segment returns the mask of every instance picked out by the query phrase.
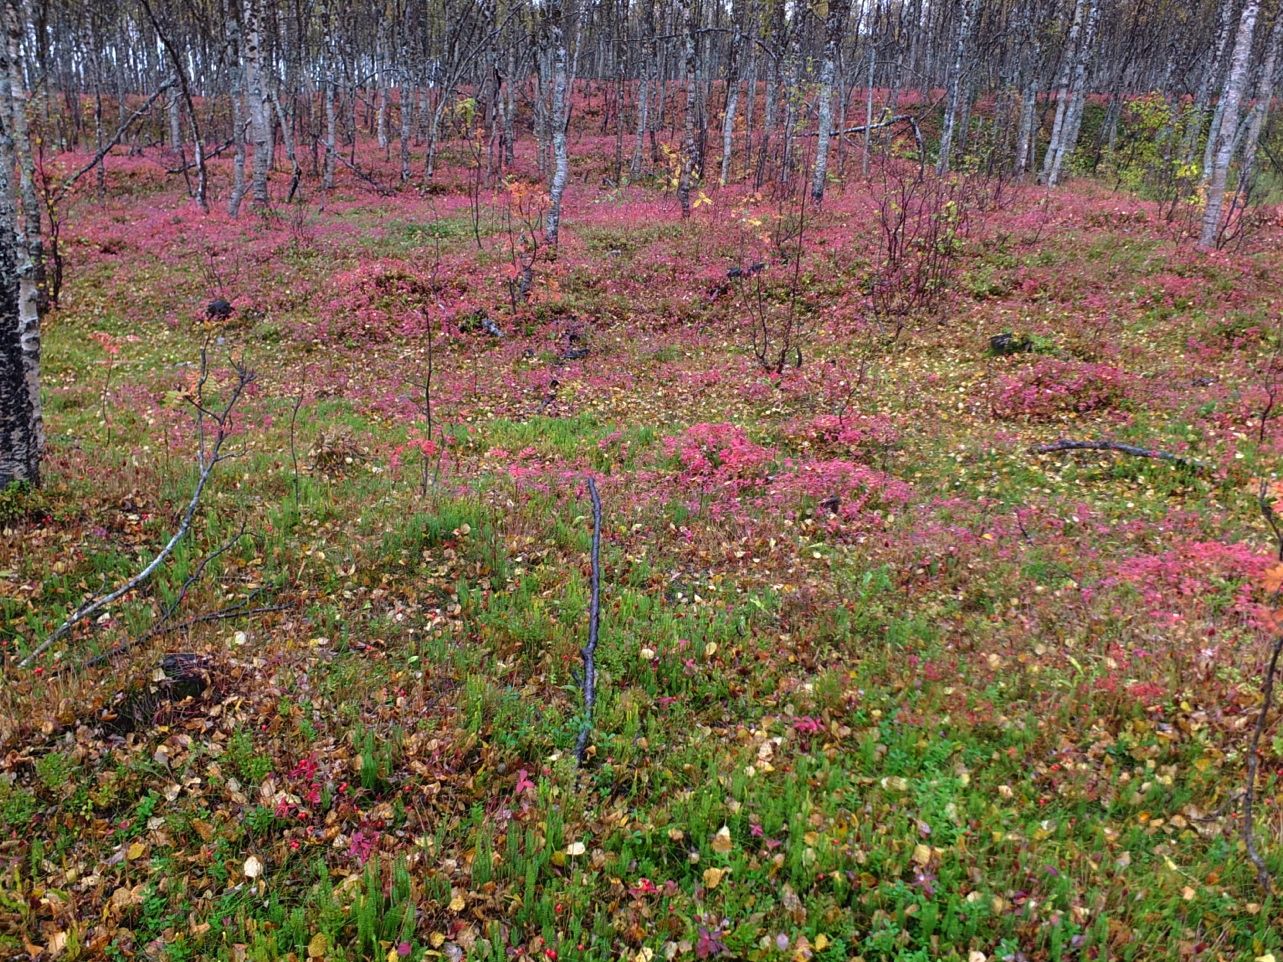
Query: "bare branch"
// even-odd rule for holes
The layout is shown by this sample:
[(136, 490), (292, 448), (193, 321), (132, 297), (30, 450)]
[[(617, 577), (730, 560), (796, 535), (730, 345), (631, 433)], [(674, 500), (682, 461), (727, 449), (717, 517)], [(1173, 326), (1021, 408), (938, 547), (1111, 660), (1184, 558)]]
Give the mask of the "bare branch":
[(1052, 443), (1030, 447), (1030, 453), (1050, 453), (1077, 450), (1097, 450), (1118, 452), (1138, 457), (1161, 460), (1195, 472), (1204, 472), (1208, 470), (1208, 466), (1202, 462), (1161, 451), (1149, 449), (1129, 444), (1107, 440), (1070, 440), (1062, 439)]
[[(195, 488), (176, 530), (158, 554), (140, 571), (113, 590), (86, 603), (76, 610), (49, 636), (18, 663), (19, 668), (27, 668), (54, 644), (66, 636), (76, 625), (101, 611), (109, 605), (145, 584), (168, 558), (190, 530), (206, 486), (216, 465), (235, 455), (223, 452), (224, 444), (231, 432), (233, 410), (247, 388), (254, 380), (255, 374), (238, 362), (234, 362), (237, 379), (227, 400), (221, 411), (211, 412), (204, 404), (203, 391), (208, 376), (207, 351), (203, 346), (201, 354), (201, 377), (198, 383), (196, 400), (192, 402), (196, 409), (199, 441), (199, 473)], [(205, 421), (207, 417), (214, 422), (214, 440), (206, 450)]]
[(79, 180), (101, 163), (114, 147), (118, 145), (133, 124), (148, 112), (157, 99), (175, 84), (171, 79), (159, 87), (142, 106), (136, 110), (120, 124), (113, 136), (109, 138), (89, 162), (66, 179), (52, 198), (47, 201), (47, 206), (55, 206), (65, 197)]
[(596, 678), (595, 655), (599, 633), (600, 607), (600, 546), (602, 515), (601, 503), (595, 480), (589, 476), (587, 484), (592, 504), (593, 526), (591, 549), (591, 592), (589, 614), (588, 643), (580, 650), (584, 668), (582, 680), (584, 708), (584, 720), (576, 744), (575, 753), (578, 766), (583, 768), (592, 727), (596, 693)]
[(1254, 814), (1255, 786), (1259, 765), (1259, 745), (1266, 727), (1268, 715), (1273, 699), (1273, 693), (1278, 664), (1283, 651), (1283, 634), (1274, 641), (1265, 676), (1261, 707), (1257, 717), (1249, 747), (1246, 784), (1243, 796), (1243, 807), (1242, 836), (1248, 857), (1256, 868), (1258, 882), (1267, 895), (1271, 892), (1271, 876), (1263, 858), (1256, 847), (1254, 833)]

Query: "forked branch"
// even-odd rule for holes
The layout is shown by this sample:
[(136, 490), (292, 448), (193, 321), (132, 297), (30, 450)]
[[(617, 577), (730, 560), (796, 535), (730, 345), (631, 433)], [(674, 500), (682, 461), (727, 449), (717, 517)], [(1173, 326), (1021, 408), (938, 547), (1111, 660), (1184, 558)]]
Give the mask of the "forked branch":
[(232, 361), (236, 379), (224, 405), (219, 410), (208, 407), (205, 391), (208, 375), (208, 340), (201, 350), (199, 376), (191, 403), (195, 409), (199, 451), (198, 455), (199, 473), (192, 495), (180, 519), (178, 527), (157, 555), (140, 571), (114, 589), (87, 602), (77, 609), (52, 633), (17, 664), (21, 668), (28, 667), (56, 643), (68, 635), (74, 627), (145, 584), (168, 558), (190, 530), (203, 494), (215, 467), (223, 461), (235, 456), (235, 452), (224, 452), (225, 443), (232, 433), (234, 409), (255, 378), (255, 373), (237, 361)]

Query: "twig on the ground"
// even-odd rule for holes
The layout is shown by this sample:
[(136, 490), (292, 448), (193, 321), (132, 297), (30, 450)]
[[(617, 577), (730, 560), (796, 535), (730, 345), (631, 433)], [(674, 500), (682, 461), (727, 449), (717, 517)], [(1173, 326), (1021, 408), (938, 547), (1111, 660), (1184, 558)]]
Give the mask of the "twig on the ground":
[(395, 192), (377, 181), (374, 176), (336, 151), (334, 155), (341, 163), (349, 169), (360, 179), (370, 186), (378, 196), (385, 197), (393, 196)]
[[(238, 361), (232, 361), (237, 378), (222, 410), (211, 410), (206, 403), (204, 388), (208, 378), (208, 339), (201, 350), (200, 373), (194, 397), (190, 401), (195, 409), (199, 442), (199, 473), (195, 488), (176, 530), (162, 549), (143, 569), (113, 590), (86, 603), (76, 610), (52, 633), (18, 663), (18, 667), (26, 668), (66, 635), (78, 624), (96, 614), (115, 601), (144, 585), (169, 557), (190, 529), (206, 486), (215, 467), (236, 454), (223, 452), (223, 445), (232, 432), (232, 416), (236, 405), (255, 378), (254, 373)], [(206, 420), (213, 424), (214, 434), (212, 445), (206, 446)]]
[(110, 650), (87, 660), (84, 667), (96, 667), (130, 651), (133, 647), (154, 637), (182, 630), (199, 624), (245, 617), (254, 617), (260, 615), (290, 610), (293, 606), (285, 604), (278, 604), (247, 608), (242, 603), (228, 608), (195, 616), (179, 623), (157, 624), (137, 639), (121, 643)]
[(212, 552), (204, 556), (180, 588), (173, 602), (166, 608), (149, 633), (153, 633), (171, 619), (181, 605), (192, 585), (200, 579), (208, 565), (227, 552), (245, 536), (245, 524), (243, 519), (236, 533)]
[(596, 679), (595, 656), (599, 632), (600, 608), (600, 542), (602, 518), (601, 502), (594, 478), (588, 477), (587, 484), (592, 504), (593, 528), (591, 547), (591, 591), (589, 613), (588, 642), (581, 650), (583, 665), (582, 687), (584, 710), (584, 720), (576, 744), (575, 753), (578, 767), (583, 767), (591, 734), (596, 693)]
[[(1273, 700), (1273, 693), (1279, 660), (1283, 652), (1283, 632), (1273, 642), (1263, 682), (1262, 703), (1249, 745), (1246, 782), (1243, 797), (1242, 837), (1248, 857), (1256, 869), (1258, 882), (1267, 895), (1271, 890), (1271, 877), (1264, 860), (1256, 846), (1254, 831), (1254, 812), (1255, 788), (1259, 765), (1259, 745), (1267, 725), (1268, 716)], [(1276, 540), (1280, 559), (1283, 560), (1283, 532), (1268, 496), (1269, 488), (1267, 481), (1262, 480), (1258, 494), (1259, 507)]]
[(292, 407), (289, 431), (289, 443), (293, 474), (293, 490), (296, 514), (300, 512), (300, 483), (296, 428), (299, 411), (304, 399), (305, 388), (301, 387)]
[(1248, 857), (1256, 868), (1258, 882), (1267, 895), (1271, 890), (1271, 877), (1264, 860), (1256, 846), (1254, 832), (1254, 814), (1255, 786), (1259, 764), (1259, 745), (1266, 727), (1269, 710), (1272, 703), (1275, 680), (1280, 657), (1283, 653), (1283, 633), (1274, 641), (1264, 680), (1262, 703), (1253, 731), (1249, 747), (1246, 784), (1243, 796), (1243, 810), (1242, 835)]
[(1195, 472), (1205, 472), (1208, 466), (1202, 462), (1169, 453), (1120, 442), (1105, 440), (1070, 440), (1062, 439), (1052, 443), (1033, 446), (1030, 451), (1038, 454), (1077, 450), (1096, 450), (1117, 452), (1139, 457), (1164, 461)]

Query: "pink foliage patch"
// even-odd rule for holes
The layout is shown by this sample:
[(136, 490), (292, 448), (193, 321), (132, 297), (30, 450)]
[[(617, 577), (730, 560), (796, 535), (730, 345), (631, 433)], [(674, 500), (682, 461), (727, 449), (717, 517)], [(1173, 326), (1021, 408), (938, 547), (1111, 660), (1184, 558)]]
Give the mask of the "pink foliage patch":
[(340, 273), (332, 279), (330, 294), (323, 305), (313, 335), (321, 337), (355, 338), (370, 341), (384, 341), (394, 335), (412, 336), (423, 332), (429, 323), (425, 308), (431, 302), (427, 295), (435, 289), (437, 282), (420, 271), (404, 263), (384, 261), (362, 262), (354, 269)]
[(700, 480), (713, 484), (733, 484), (761, 478), (775, 459), (776, 453), (751, 441), (744, 429), (730, 423), (701, 423), (692, 426), (681, 434), (666, 438), (664, 444), (666, 451), (679, 459), (684, 473), (689, 480)]
[(890, 418), (884, 415), (867, 415), (855, 414), (844, 416), (826, 414), (817, 416), (793, 427), (792, 435), (810, 442), (812, 446), (821, 449), (849, 453), (868, 448), (884, 448), (895, 444), (899, 438), (899, 432)]
[(1001, 376), (997, 381), (991, 395), (992, 408), (998, 417), (1043, 420), (1069, 413), (1083, 413), (1114, 408), (1126, 397), (1127, 378), (1124, 372), (1110, 365), (1048, 358), (1043, 358), (1025, 366), (1016, 373)]
[(1138, 591), (1149, 616), (1166, 624), (1187, 621), (1200, 611), (1211, 613), (1211, 601), (1229, 596), (1228, 608), (1253, 626), (1264, 626), (1267, 608), (1254, 599), (1254, 585), (1272, 564), (1271, 560), (1245, 544), (1202, 541), (1190, 541), (1163, 552), (1137, 556), (1120, 562), (1109, 582), (1130, 585)]
[(912, 496), (912, 486), (885, 473), (847, 460), (832, 459), (826, 460), (786, 462), (786, 470), (775, 479), (771, 488), (771, 496), (783, 507), (808, 502), (819, 505), (824, 514), (832, 520), (850, 523), (869, 519), (874, 512), (898, 510), (908, 504)]

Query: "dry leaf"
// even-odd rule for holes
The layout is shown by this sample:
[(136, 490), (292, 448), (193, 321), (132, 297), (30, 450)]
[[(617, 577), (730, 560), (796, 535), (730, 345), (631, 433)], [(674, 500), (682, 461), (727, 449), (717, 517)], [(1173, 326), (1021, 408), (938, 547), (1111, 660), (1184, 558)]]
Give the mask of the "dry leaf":
[(727, 825), (723, 825), (714, 836), (712, 843), (712, 847), (714, 851), (720, 854), (727, 854), (732, 850), (733, 845), (729, 828)]

